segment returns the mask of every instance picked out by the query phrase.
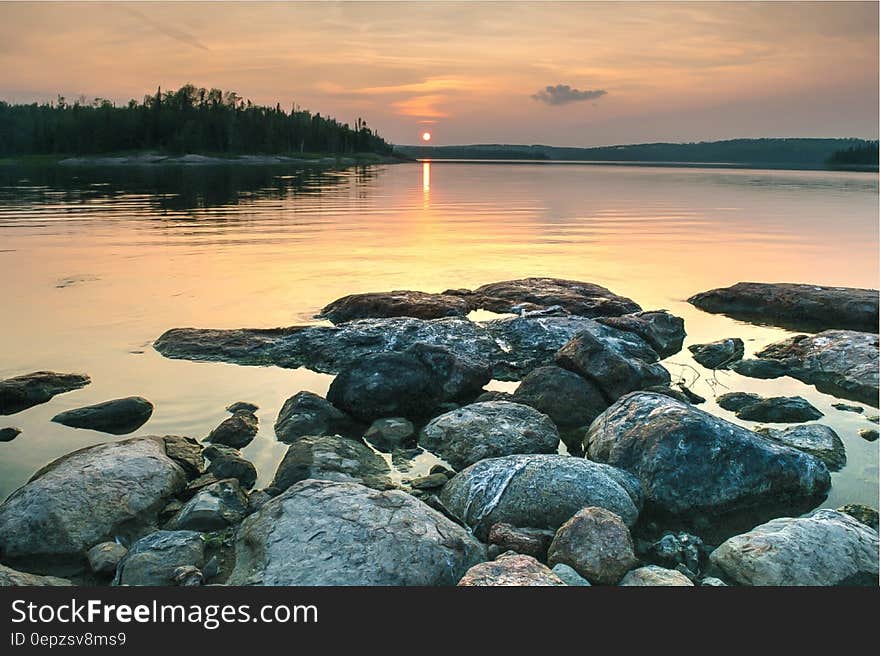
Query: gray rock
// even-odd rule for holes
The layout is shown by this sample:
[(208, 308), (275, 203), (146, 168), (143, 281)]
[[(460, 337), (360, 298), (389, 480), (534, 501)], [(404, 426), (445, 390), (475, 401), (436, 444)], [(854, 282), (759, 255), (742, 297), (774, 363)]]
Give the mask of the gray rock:
[(845, 513), (822, 508), (809, 517), (775, 519), (756, 527), (747, 533), (732, 537), (713, 551), (710, 557), (712, 563), (718, 567), (733, 581), (742, 585), (771, 586), (793, 586), (800, 585), (825, 586), (849, 584), (876, 585), (878, 576), (878, 533)]
[(327, 319), (337, 324), (356, 319), (398, 317), (413, 317), (421, 319), (433, 319), (452, 316), (465, 316), (472, 310), (471, 305), (465, 297), (446, 294), (436, 294), (405, 290), (386, 292), (354, 294), (337, 299), (323, 308), (318, 317)]
[(717, 404), (722, 408), (729, 411), (735, 412), (746, 406), (759, 402), (763, 398), (756, 394), (744, 392), (730, 392), (718, 396), (716, 399)]
[(207, 532), (221, 530), (238, 523), (247, 515), (248, 499), (236, 478), (221, 480), (199, 490), (182, 508), (173, 521), (171, 527), (178, 530), (187, 530)]
[(460, 469), (484, 459), (522, 453), (556, 453), (559, 442), (559, 435), (555, 425), (548, 417), (530, 407), (517, 403), (497, 401), (471, 404), (436, 417), (424, 427), (419, 436), (419, 445), (440, 456), (455, 468)]
[(755, 431), (770, 439), (813, 455), (825, 462), (830, 471), (836, 471), (842, 468), (846, 463), (846, 454), (844, 445), (841, 439), (833, 429), (828, 426), (820, 424), (804, 424), (781, 429), (777, 429), (766, 427), (760, 427)]
[(220, 423), (208, 436), (205, 441), (238, 449), (245, 447), (253, 441), (258, 431), (258, 418), (253, 414), (242, 409)]
[(256, 413), (259, 408), (257, 405), (249, 402), (238, 401), (226, 407), (226, 411), (232, 414), (242, 411), (247, 412), (252, 414)]
[(356, 421), (322, 397), (309, 391), (301, 391), (286, 400), (281, 409), (274, 425), (274, 432), (279, 441), (289, 444), (304, 436), (333, 435), (339, 434), (352, 437), (359, 429)]
[(681, 350), (686, 333), (684, 327), (684, 320), (663, 310), (649, 311), (623, 315), (618, 317), (603, 317), (597, 318), (598, 322), (611, 327), (634, 333), (640, 337), (662, 358), (667, 358)]
[(51, 421), (71, 427), (88, 429), (118, 435), (131, 433), (141, 427), (152, 416), (153, 404), (142, 397), (134, 396), (108, 401), (62, 412), (53, 417)]
[(554, 537), (553, 531), (526, 527), (520, 528), (500, 521), (491, 527), (488, 536), (488, 543), (499, 547), (502, 553), (508, 551), (531, 556), (541, 561), (547, 561), (547, 552)]
[(744, 342), (738, 338), (727, 338), (722, 340), (701, 344), (695, 344), (688, 347), (695, 361), (709, 369), (726, 369), (734, 362), (742, 359), (744, 352)]
[(877, 510), (868, 506), (861, 504), (847, 504), (842, 507), (837, 509), (840, 512), (846, 513), (867, 526), (871, 527), (873, 530), (877, 531), (880, 518)]
[(618, 585), (623, 586), (637, 586), (641, 587), (652, 586), (693, 586), (693, 582), (685, 575), (675, 570), (666, 569), (655, 565), (648, 565), (631, 571), (625, 575)]
[(510, 400), (527, 405), (546, 415), (562, 430), (586, 428), (608, 405), (601, 391), (597, 386), (575, 373), (556, 366), (545, 366), (534, 369), (522, 381)]
[(567, 586), (590, 587), (591, 583), (587, 580), (579, 575), (574, 569), (567, 565), (561, 563), (552, 567), (551, 571), (564, 582)]
[(205, 541), (201, 533), (186, 530), (170, 531), (163, 530), (147, 535), (133, 544), (127, 554), (119, 563), (113, 585), (146, 586), (168, 586), (173, 584), (175, 573), (179, 567), (188, 566), (199, 568), (204, 564)]
[(592, 583), (603, 584), (616, 584), (632, 568), (638, 564), (629, 530), (617, 515), (603, 508), (595, 507), (587, 507), (579, 511), (558, 529), (548, 551), (548, 563), (552, 566), (560, 564), (568, 565)]
[(786, 375), (785, 370), (779, 364), (769, 360), (753, 359), (745, 359), (739, 361), (733, 362), (728, 368), (743, 376), (760, 379), (774, 379)]
[(277, 494), (270, 494), (265, 488), (260, 490), (253, 490), (248, 495), (247, 513), (251, 514), (257, 511)]
[(700, 585), (710, 587), (727, 587), (726, 583), (720, 579), (715, 577), (706, 577), (701, 580)]
[(491, 401), (503, 401), (516, 402), (513, 397), (513, 394), (508, 392), (493, 390), (487, 390), (482, 393), (472, 401), (475, 403)]
[(189, 478), (194, 478), (200, 476), (204, 471), (205, 463), (201, 444), (196, 440), (192, 438), (183, 436), (163, 436), (163, 440), (165, 444), (166, 455), (183, 468)]
[(450, 478), (444, 474), (436, 473), (414, 479), (410, 481), (410, 487), (417, 490), (435, 490), (444, 486)]
[(117, 568), (118, 564), (127, 553), (128, 549), (122, 545), (114, 541), (106, 541), (93, 546), (86, 553), (90, 568), (93, 573), (110, 575), (114, 574)]
[(7, 442), (11, 441), (17, 437), (21, 433), (21, 429), (14, 427), (5, 427), (0, 429), (0, 442)]
[(863, 428), (859, 430), (859, 436), (867, 441), (872, 442), (876, 441), (880, 437), (880, 433), (878, 433), (878, 430), (869, 428)]
[(201, 570), (194, 566), (190, 565), (185, 565), (176, 568), (172, 573), (171, 580), (174, 585), (181, 587), (196, 587), (202, 585), (205, 577)]
[(402, 417), (376, 419), (365, 432), (364, 438), (379, 451), (390, 452), (415, 442), (415, 427), (410, 421)]
[(294, 485), (243, 522), (236, 536), (236, 563), (228, 583), (235, 585), (454, 585), (469, 567), (485, 558), (485, 549), (465, 530), (412, 496), (397, 490), (379, 492), (354, 483), (307, 480)]
[(7, 415), (14, 414), (39, 404), (46, 403), (56, 395), (79, 389), (92, 382), (89, 376), (81, 374), (67, 374), (45, 371), (40, 371), (15, 377), (0, 381), (0, 415)]
[(252, 488), (256, 481), (257, 475), (255, 466), (249, 461), (239, 455), (217, 451), (213, 457), (209, 456), (210, 463), (206, 473), (214, 477), (205, 480), (205, 486), (223, 479), (233, 478), (238, 480), (241, 487), (248, 489)]
[(433, 378), (441, 383), (442, 398), (443, 402), (466, 402), (472, 400), (492, 378), (492, 366), (483, 358), (473, 358), (461, 355), (441, 346), (418, 343), (407, 349), (406, 353), (417, 358), (428, 368)]
[(864, 410), (861, 406), (857, 406), (845, 403), (832, 403), (831, 406), (836, 409), (842, 411), (851, 412), (861, 414)]
[(834, 328), (876, 332), (878, 321), (878, 294), (876, 290), (789, 283), (763, 283), (741, 282), (729, 287), (698, 293), (687, 301), (704, 311), (724, 314), (734, 318), (770, 324), (795, 330), (822, 330)]
[(457, 586), (470, 587), (501, 587), (512, 586), (516, 587), (553, 586), (567, 585), (547, 567), (531, 556), (512, 553), (501, 554), (495, 561), (480, 563), (471, 567), (459, 581)]
[(704, 548), (703, 541), (698, 537), (684, 532), (674, 533), (668, 532), (650, 546), (650, 552), (653, 560), (663, 566), (673, 569), (682, 565), (692, 572), (697, 573), (701, 571), (701, 553)]
[(736, 412), (737, 417), (744, 420), (777, 423), (795, 423), (819, 419), (825, 415), (801, 396), (793, 397), (774, 397), (764, 398), (740, 407)]
[(166, 442), (177, 438), (140, 437), (83, 448), (61, 457), (35, 473), (28, 482), (10, 495), (0, 507), (0, 550), (6, 558), (37, 557), (56, 558), (65, 556), (79, 558), (93, 545), (117, 537), (136, 538), (152, 529), (159, 513), (170, 498), (186, 486), (187, 477), (183, 469), (166, 454)]
[(639, 479), (645, 494), (646, 510), (683, 518), (711, 517), (715, 522), (719, 516), (746, 510), (760, 512), (781, 504), (813, 503), (824, 495), (830, 486), (830, 476), (824, 463), (810, 455), (772, 442), (742, 427), (665, 396), (653, 393), (637, 392), (623, 397), (593, 423), (584, 441), (589, 459), (633, 472)]
[(485, 540), (492, 525), (498, 522), (555, 530), (582, 508), (588, 506), (599, 506), (614, 512), (629, 526), (635, 523), (641, 507), (641, 491), (638, 482), (631, 474), (609, 466), (575, 457), (549, 455), (516, 455), (484, 460), (469, 467), (452, 478), (443, 489), (440, 498), (445, 507), (474, 531), (477, 538)]
[(361, 442), (339, 436), (306, 436), (298, 440), (291, 445), (277, 469), (271, 486), (282, 491), (299, 482), (308, 479), (354, 482), (379, 490), (392, 488), (389, 476), (390, 469), (385, 460)]
[(4, 565), (0, 564), (0, 587), (25, 586), (72, 586), (73, 584), (70, 580), (52, 576), (42, 576), (18, 571)]

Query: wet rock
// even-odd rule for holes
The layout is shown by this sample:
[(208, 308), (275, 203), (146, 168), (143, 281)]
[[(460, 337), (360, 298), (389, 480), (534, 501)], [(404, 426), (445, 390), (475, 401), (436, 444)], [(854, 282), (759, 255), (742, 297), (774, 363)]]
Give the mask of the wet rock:
[(742, 359), (744, 352), (744, 342), (738, 338), (728, 338), (704, 344), (695, 344), (688, 347), (695, 361), (709, 369), (726, 369), (734, 362)]
[(548, 551), (548, 563), (552, 566), (559, 564), (566, 564), (573, 568), (582, 576), (592, 583), (605, 584), (615, 584), (632, 568), (638, 564), (629, 530), (617, 515), (603, 508), (595, 507), (588, 507), (579, 511), (558, 529)]
[(718, 567), (733, 581), (742, 585), (771, 586), (811, 585), (815, 586), (850, 585), (876, 585), (878, 576), (878, 533), (845, 513), (823, 509), (807, 517), (774, 519), (744, 534), (732, 537), (713, 551), (710, 557), (712, 563)]
[(446, 294), (435, 294), (416, 291), (397, 290), (389, 292), (367, 293), (349, 295), (336, 300), (324, 307), (317, 317), (327, 319), (336, 324), (356, 319), (398, 317), (412, 317), (422, 319), (433, 319), (452, 316), (465, 316), (472, 310), (471, 305), (465, 297)]
[(424, 427), (419, 436), (419, 445), (438, 455), (458, 470), (483, 459), (522, 453), (555, 453), (559, 443), (559, 435), (555, 425), (548, 417), (530, 407), (521, 404), (498, 401), (471, 404), (436, 417)]
[(313, 479), (361, 483), (365, 486), (381, 490), (393, 487), (389, 478), (390, 470), (385, 460), (361, 442), (339, 436), (305, 436), (291, 445), (277, 469), (271, 486), (282, 491), (302, 480)]
[(774, 379), (786, 375), (785, 369), (777, 363), (768, 360), (754, 359), (747, 359), (733, 362), (728, 368), (743, 376), (760, 379)]
[(749, 509), (758, 511), (782, 504), (796, 505), (816, 501), (830, 488), (830, 476), (824, 463), (810, 455), (769, 441), (751, 431), (685, 404), (655, 393), (637, 392), (624, 397), (613, 405), (591, 425), (584, 442), (589, 459), (633, 472), (639, 479), (645, 494), (646, 510), (681, 518), (710, 517), (716, 521), (719, 516)]
[(508, 551), (531, 556), (541, 561), (547, 561), (547, 553), (554, 536), (553, 532), (545, 529), (527, 528), (519, 528), (510, 524), (499, 522), (490, 527), (488, 538), (488, 543), (499, 547), (502, 553)]
[(127, 554), (119, 563), (113, 585), (150, 586), (167, 586), (173, 584), (175, 572), (179, 567), (188, 566), (199, 568), (204, 564), (205, 542), (201, 533), (187, 530), (169, 531), (162, 530), (148, 535), (134, 543)]
[(846, 399), (877, 406), (880, 392), (880, 369), (878, 365), (878, 334), (839, 330), (828, 330), (815, 335), (798, 335), (770, 345), (756, 354), (758, 358), (772, 363), (788, 375), (816, 387), (820, 391)]
[(659, 385), (648, 387), (641, 391), (651, 392), (667, 396), (683, 403), (691, 403), (690, 398), (683, 392), (678, 389), (672, 387)]
[(296, 484), (244, 521), (236, 534), (236, 565), (227, 583), (232, 585), (454, 585), (469, 567), (485, 558), (485, 549), (462, 528), (408, 494), (395, 490), (381, 492), (353, 483), (308, 480)]
[(547, 416), (563, 431), (588, 427), (593, 420), (608, 406), (601, 391), (595, 385), (575, 373), (557, 366), (546, 366), (535, 369), (526, 376), (513, 394), (512, 401), (530, 406)]
[(730, 392), (718, 396), (716, 399), (717, 404), (722, 408), (729, 411), (735, 412), (746, 406), (759, 402), (763, 398), (756, 394), (744, 392)]
[(511, 586), (519, 587), (528, 586), (560, 586), (566, 584), (547, 567), (531, 556), (511, 553), (500, 555), (496, 560), (477, 564), (470, 568), (458, 583), (458, 586), (468, 587), (473, 586), (488, 587)]
[(828, 426), (820, 424), (805, 424), (786, 428), (781, 430), (767, 427), (759, 427), (756, 432), (772, 440), (813, 455), (825, 462), (830, 471), (836, 471), (842, 468), (846, 463), (846, 456), (844, 444), (835, 431)]
[(589, 581), (579, 575), (574, 569), (567, 565), (559, 563), (550, 570), (568, 586), (586, 587), (590, 587), (591, 585)]
[(135, 396), (112, 400), (93, 405), (65, 411), (53, 417), (51, 421), (71, 427), (87, 429), (118, 435), (131, 433), (141, 427), (152, 416), (153, 404), (144, 398)]
[(256, 413), (259, 408), (260, 407), (255, 404), (249, 402), (239, 401), (226, 407), (226, 411), (232, 414), (242, 411), (247, 412), (252, 414)]
[(80, 558), (92, 545), (118, 537), (135, 538), (153, 529), (159, 512), (170, 498), (185, 487), (187, 478), (183, 469), (166, 454), (165, 439), (157, 437), (140, 437), (83, 448), (61, 457), (35, 473), (28, 482), (10, 495), (0, 507), (0, 550), (7, 559), (26, 557), (56, 559), (66, 556)]
[(700, 293), (688, 299), (689, 303), (707, 312), (724, 314), (733, 318), (770, 324), (795, 330), (808, 330), (844, 329), (864, 331), (876, 331), (878, 322), (878, 294), (876, 290), (789, 283), (764, 283), (740, 282), (730, 287), (716, 289)]
[(207, 532), (221, 530), (239, 523), (247, 513), (248, 499), (242, 490), (236, 478), (221, 480), (201, 489), (183, 506), (172, 523), (172, 528), (179, 530), (187, 530)]
[(274, 425), (274, 431), (277, 439), (290, 445), (303, 436), (337, 435), (352, 436), (358, 432), (358, 424), (354, 419), (322, 397), (309, 391), (301, 391), (286, 400), (281, 409)]
[(363, 438), (380, 451), (389, 452), (415, 442), (415, 428), (409, 420), (401, 417), (376, 419), (367, 430)]
[(876, 531), (878, 530), (878, 524), (880, 524), (880, 518), (878, 518), (878, 510), (862, 504), (847, 504), (836, 510), (847, 514)]
[(256, 481), (257, 475), (255, 466), (249, 461), (239, 455), (226, 452), (216, 452), (213, 456), (209, 456), (211, 462), (206, 472), (211, 475), (217, 480), (232, 478), (237, 479), (241, 487), (248, 489), (252, 488)]
[(681, 350), (686, 333), (684, 329), (684, 320), (663, 310), (649, 311), (623, 315), (618, 317), (601, 317), (596, 320), (600, 323), (621, 330), (634, 333), (640, 337), (662, 358), (666, 358), (677, 353)]
[(859, 436), (867, 441), (872, 442), (876, 441), (880, 435), (876, 429), (863, 428), (859, 430)]
[(122, 545), (114, 541), (107, 541), (98, 544), (90, 548), (86, 554), (92, 573), (110, 575), (115, 573), (118, 564), (127, 553), (128, 549)]
[(21, 433), (21, 429), (14, 427), (5, 427), (0, 429), (0, 442), (7, 442), (11, 441), (17, 437)]
[(693, 404), (698, 404), (705, 403), (706, 399), (692, 391), (691, 389), (682, 383), (678, 383), (676, 386), (681, 392), (687, 401)]
[(618, 585), (623, 586), (693, 586), (693, 582), (686, 576), (678, 571), (667, 569), (654, 565), (648, 565), (631, 571), (625, 575)]
[(444, 486), (448, 482), (449, 478), (444, 474), (436, 473), (414, 479), (410, 483), (410, 487), (417, 490), (435, 490)]
[(254, 414), (244, 411), (239, 411), (223, 421), (215, 428), (211, 432), (206, 439), (207, 442), (223, 445), (238, 449), (245, 447), (252, 442), (258, 431), (258, 419)]
[(477, 538), (485, 540), (492, 525), (498, 522), (555, 530), (582, 508), (588, 506), (599, 506), (615, 512), (629, 527), (635, 522), (641, 507), (641, 492), (638, 482), (631, 474), (607, 465), (569, 456), (549, 455), (516, 455), (483, 460), (467, 468), (451, 479), (443, 489), (440, 498), (445, 507), (473, 530)]
[(842, 411), (851, 412), (861, 414), (864, 410), (861, 406), (857, 406), (845, 403), (832, 403), (831, 406), (836, 409)]
[(824, 415), (805, 399), (799, 396), (792, 397), (768, 397), (742, 406), (736, 412), (737, 417), (744, 420), (777, 423), (794, 423), (815, 420), (820, 418)]
[(18, 571), (4, 565), (0, 564), (0, 587), (23, 586), (72, 586), (73, 584), (70, 580), (52, 576), (44, 576)]
[(7, 415), (14, 414), (39, 404), (46, 403), (56, 395), (78, 389), (88, 385), (91, 381), (89, 376), (81, 374), (68, 374), (45, 371), (41, 371), (14, 377), (0, 381), (0, 415)]

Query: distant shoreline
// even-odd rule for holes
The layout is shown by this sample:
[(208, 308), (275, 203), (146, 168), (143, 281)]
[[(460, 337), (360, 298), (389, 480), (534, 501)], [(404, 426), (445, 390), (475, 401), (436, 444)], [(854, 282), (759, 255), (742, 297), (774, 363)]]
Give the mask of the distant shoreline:
[(322, 153), (300, 153), (296, 155), (258, 154), (226, 155), (209, 155), (194, 153), (174, 155), (151, 152), (121, 154), (26, 156), (0, 159), (0, 164), (19, 165), (96, 166), (145, 166), (149, 167), (162, 166), (226, 166), (230, 165), (261, 166), (284, 165), (327, 166), (345, 166), (402, 163), (416, 161), (404, 156), (389, 156), (372, 153), (355, 153), (348, 155), (341, 155)]
[(878, 173), (878, 165), (813, 166), (796, 163), (773, 163), (698, 162), (634, 161), (623, 161), (544, 159), (462, 158), (426, 157), (416, 158), (416, 162), (462, 164), (498, 164), (521, 165), (579, 165), (631, 167), (682, 168), (703, 168), (757, 170), (775, 170)]

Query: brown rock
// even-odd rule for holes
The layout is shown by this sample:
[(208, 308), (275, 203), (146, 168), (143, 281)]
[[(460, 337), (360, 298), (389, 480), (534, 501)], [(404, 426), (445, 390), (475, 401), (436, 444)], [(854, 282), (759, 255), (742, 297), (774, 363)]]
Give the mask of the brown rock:
[(588, 507), (581, 510), (558, 529), (549, 550), (548, 563), (552, 566), (562, 563), (568, 565), (592, 583), (607, 584), (615, 584), (631, 569), (638, 564), (629, 530), (618, 515), (599, 507)]
[(499, 546), (502, 551), (513, 551), (517, 553), (531, 556), (542, 561), (547, 561), (547, 553), (554, 536), (553, 532), (545, 529), (527, 528), (519, 528), (507, 523), (499, 522), (491, 527), (488, 538), (488, 543)]
[(561, 586), (566, 584), (548, 568), (531, 556), (516, 554), (503, 554), (494, 561), (479, 563), (468, 570), (457, 585), (461, 586)]

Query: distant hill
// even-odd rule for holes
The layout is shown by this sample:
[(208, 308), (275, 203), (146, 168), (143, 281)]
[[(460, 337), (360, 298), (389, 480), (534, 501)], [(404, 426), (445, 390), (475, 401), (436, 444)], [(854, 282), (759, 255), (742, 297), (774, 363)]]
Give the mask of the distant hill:
[(764, 138), (686, 143), (654, 143), (581, 148), (529, 145), (486, 144), (455, 146), (395, 146), (395, 152), (414, 158), (449, 159), (484, 159), (577, 161), (660, 164), (707, 164), (725, 166), (811, 169), (840, 168), (877, 169), (877, 142), (854, 138), (836, 139), (790, 138)]

